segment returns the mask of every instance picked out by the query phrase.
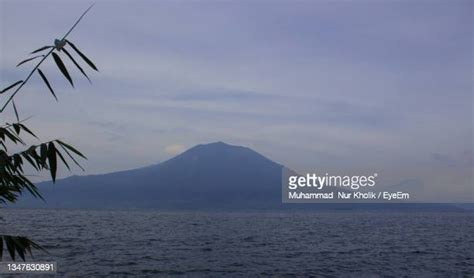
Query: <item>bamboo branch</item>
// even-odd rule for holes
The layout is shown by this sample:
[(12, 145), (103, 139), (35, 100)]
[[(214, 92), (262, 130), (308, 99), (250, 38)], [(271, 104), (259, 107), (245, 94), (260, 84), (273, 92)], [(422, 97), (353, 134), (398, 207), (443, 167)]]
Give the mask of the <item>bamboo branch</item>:
[[(34, 73), (38, 68), (54, 50), (54, 46), (39, 62), (28, 75), (22, 83), (16, 89), (8, 99), (1, 109), (0, 108), (0, 112), (1, 114), (4, 110), (23, 86), (25, 85)], [(64, 41), (66, 38), (73, 30), (86, 14), (94, 5), (93, 3), (89, 8), (87, 8), (65, 35), (61, 41)]]

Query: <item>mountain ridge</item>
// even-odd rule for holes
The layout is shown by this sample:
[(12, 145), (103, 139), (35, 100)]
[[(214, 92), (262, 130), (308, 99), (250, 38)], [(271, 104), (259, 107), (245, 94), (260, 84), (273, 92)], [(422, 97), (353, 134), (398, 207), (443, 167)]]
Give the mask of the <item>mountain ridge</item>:
[[(213, 143), (197, 145), (174, 157), (160, 163), (144, 167), (102, 174), (79, 176), (73, 176), (59, 180), (54, 185), (50, 182), (39, 183), (38, 187), (47, 201), (46, 207), (166, 207), (200, 207), (205, 204), (210, 205), (214, 204), (218, 207), (227, 204), (246, 202), (246, 204), (273, 201), (281, 201), (281, 173), (282, 165), (274, 162), (250, 148), (231, 145), (219, 141)], [(20, 204), (30, 205), (36, 201), (31, 198), (22, 198)], [(36, 202), (36, 206), (44, 207), (41, 203)]]
[(48, 182), (39, 183), (38, 187), (47, 202), (36, 199), (28, 195), (22, 197), (14, 207), (31, 208), (66, 208), (111, 209), (156, 208), (161, 209), (258, 209), (330, 209), (343, 210), (366, 209), (372, 210), (401, 209), (453, 209), (448, 205), (393, 204), (301, 204), (282, 204), (282, 171), (285, 166), (275, 162), (248, 147), (230, 145), (220, 141), (211, 143), (197, 145), (172, 158), (160, 163), (138, 168), (108, 173), (82, 176), (73, 176), (58, 180), (55, 184)]

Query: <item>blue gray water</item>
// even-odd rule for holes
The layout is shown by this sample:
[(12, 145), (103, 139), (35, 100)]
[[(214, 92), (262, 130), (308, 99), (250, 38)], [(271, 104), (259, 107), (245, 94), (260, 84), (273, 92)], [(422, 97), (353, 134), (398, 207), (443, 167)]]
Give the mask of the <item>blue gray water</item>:
[(133, 275), (151, 276), (181, 274), (189, 276), (253, 276), (257, 275), (338, 276), (364, 277), (395, 276), (472, 276), (474, 272), (474, 215), (466, 213), (438, 213), (432, 212), (412, 213), (340, 212), (306, 212), (302, 213), (250, 212), (233, 213), (203, 212), (114, 211), (58, 210), (0, 210), (5, 222), (0, 227), (0, 232), (8, 231), (28, 235), (46, 247), (50, 254), (35, 252), (35, 261), (56, 260), (60, 274), (87, 276), (96, 275), (120, 276)]

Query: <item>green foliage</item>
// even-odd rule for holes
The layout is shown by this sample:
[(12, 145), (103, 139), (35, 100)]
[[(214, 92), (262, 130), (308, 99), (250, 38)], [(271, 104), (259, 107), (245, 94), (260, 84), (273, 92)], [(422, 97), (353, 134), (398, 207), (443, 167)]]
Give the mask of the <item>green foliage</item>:
[[(7, 93), (12, 92), (1, 109), (1, 114), (10, 103), (13, 107), (17, 122), (8, 123), (0, 127), (0, 204), (15, 203), (26, 191), (38, 198), (43, 199), (38, 189), (28, 177), (24, 170), (33, 169), (38, 172), (48, 171), (54, 183), (56, 179), (58, 167), (60, 163), (69, 170), (71, 162), (83, 170), (77, 158), (87, 159), (82, 153), (72, 146), (60, 140), (53, 140), (29, 146), (24, 142), (24, 136), (40, 140), (33, 131), (24, 124), (25, 120), (21, 121), (14, 97), (29, 80), (33, 74), (37, 72), (54, 98), (58, 100), (57, 96), (46, 76), (39, 66), (51, 55), (60, 72), (69, 82), (73, 86), (73, 80), (66, 66), (60, 57), (61, 51), (66, 54), (80, 72), (90, 81), (88, 76), (83, 69), (70, 53), (66, 50), (66, 46), (71, 47), (81, 58), (87, 64), (93, 69), (98, 71), (93, 62), (86, 56), (72, 43), (66, 40), (67, 35), (72, 31), (86, 13), (91, 9), (91, 5), (81, 16), (61, 40), (55, 39), (55, 46), (45, 46), (33, 51), (30, 55), (49, 50), (46, 54), (37, 55), (26, 59), (17, 64), (17, 67), (31, 62), (41, 58), (24, 80), (17, 81), (0, 91), (0, 99)], [(16, 259), (17, 255), (24, 261), (26, 253), (32, 255), (31, 250), (36, 249), (44, 250), (41, 246), (27, 238), (22, 236), (0, 235), (0, 262), (3, 256), (3, 249), (7, 250), (12, 260)], [(8, 151), (11, 145), (19, 145), (25, 147), (22, 151), (14, 153)]]
[(71, 46), (76, 52), (90, 67), (96, 71), (98, 71), (98, 70), (94, 63), (89, 59), (71, 42), (67, 40), (66, 39), (67, 44)]
[(41, 250), (46, 251), (46, 250), (37, 244), (25, 237), (20, 236), (16, 236), (0, 235), (0, 262), (3, 257), (3, 250), (5, 245), (12, 260), (16, 260), (16, 255), (17, 253), (24, 262), (25, 259), (25, 254), (28, 253), (32, 256), (32, 248)]

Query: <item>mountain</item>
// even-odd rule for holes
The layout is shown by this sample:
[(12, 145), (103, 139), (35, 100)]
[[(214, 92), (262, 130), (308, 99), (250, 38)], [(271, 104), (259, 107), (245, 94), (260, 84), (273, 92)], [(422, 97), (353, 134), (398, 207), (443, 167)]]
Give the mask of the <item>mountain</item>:
[(276, 163), (246, 147), (228, 145), (222, 142), (218, 142), (202, 145), (198, 145), (171, 159), (162, 163), (143, 168), (100, 175), (74, 176), (57, 181), (55, 185), (48, 181), (38, 185), (47, 203), (27, 197), (21, 199), (18, 206), (25, 207), (105, 208), (141, 208), (145, 207), (162, 208), (231, 207), (251, 207), (256, 208), (277, 205), (281, 203), (281, 189), (282, 165)]
[(294, 209), (381, 210), (426, 210), (453, 209), (453, 206), (434, 204), (352, 204), (348, 203), (302, 204), (282, 204), (282, 178), (284, 166), (274, 162), (247, 147), (229, 145), (221, 142), (207, 144), (198, 145), (165, 162), (147, 167), (136, 169), (99, 175), (73, 176), (58, 181), (54, 184), (47, 182), (39, 183), (38, 187), (46, 202), (36, 199), (28, 195), (22, 197), (15, 207), (32, 208), (55, 208), (122, 209), (145, 208), (176, 209)]

